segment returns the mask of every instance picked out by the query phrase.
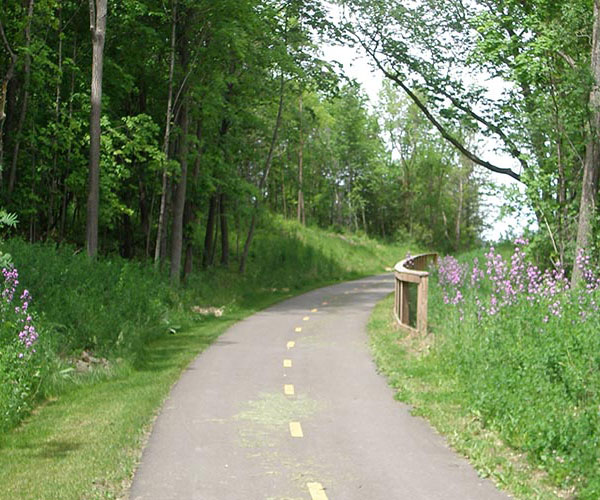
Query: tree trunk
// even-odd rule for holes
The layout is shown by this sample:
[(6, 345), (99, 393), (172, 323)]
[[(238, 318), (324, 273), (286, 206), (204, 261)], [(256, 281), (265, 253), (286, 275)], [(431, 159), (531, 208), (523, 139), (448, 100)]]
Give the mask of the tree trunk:
[(122, 215), (121, 226), (121, 257), (128, 259), (133, 259), (135, 252), (135, 247), (133, 237), (134, 231), (130, 215), (125, 213)]
[[(591, 71), (593, 78), (593, 84), (589, 98), (590, 120), (590, 135), (586, 149), (578, 225), (576, 247), (576, 255), (588, 249), (592, 240), (593, 222), (595, 215), (595, 207), (598, 188), (598, 179), (600, 167), (600, 141), (599, 137), (600, 129), (600, 0), (594, 0), (594, 19), (591, 58)], [(582, 273), (575, 258), (572, 274), (572, 287), (576, 286), (582, 278)]]
[(278, 110), (272, 137), (269, 151), (266, 159), (264, 172), (259, 184), (259, 188), (252, 213), (251, 221), (248, 233), (240, 260), (239, 272), (243, 274), (246, 268), (247, 258), (255, 230), (257, 214), (259, 207), (259, 200), (262, 196), (263, 189), (268, 177), (270, 170), (281, 121), (283, 107), (284, 87), (285, 82), (283, 70), (280, 79), (279, 99)]
[(285, 183), (284, 169), (282, 166), (281, 173), (281, 182), (282, 200), (283, 215), (287, 220), (287, 206), (286, 202)]
[(31, 57), (29, 50), (31, 43), (31, 25), (33, 14), (34, 4), (34, 0), (29, 0), (28, 11), (28, 17), (25, 29), (25, 46), (26, 50), (25, 55), (24, 78), (23, 91), (20, 114), (16, 133), (10, 172), (7, 196), (9, 202), (13, 191), (16, 179), (16, 172), (22, 135), (26, 117), (29, 94), (29, 88), (31, 76)]
[(6, 117), (6, 105), (8, 93), (8, 86), (14, 75), (14, 70), (18, 59), (18, 55), (11, 48), (6, 37), (2, 23), (0, 21), (0, 35), (4, 41), (5, 47), (10, 59), (10, 61), (6, 72), (3, 76), (0, 92), (0, 184), (2, 183), (4, 150), (4, 125)]
[[(67, 181), (72, 150), (73, 134), (69, 133), (66, 158), (67, 167), (64, 172), (62, 179), (63, 186), (60, 227), (59, 232), (59, 241), (63, 240), (65, 234), (68, 202), (73, 193), (68, 193)], [(71, 76), (69, 98), (68, 114), (69, 132), (71, 132), (73, 109), (73, 102), (75, 86), (75, 69), (73, 68), (71, 72)], [(72, 60), (77, 61), (77, 40), (75, 36), (73, 47), (73, 53)]]
[[(51, 173), (49, 197), (47, 217), (47, 231), (48, 236), (55, 225), (54, 221), (55, 213), (55, 200), (59, 192), (59, 188), (57, 172), (58, 154), (58, 149), (57, 132), (60, 126), (61, 121), (60, 116), (61, 92), (63, 49), (62, 9), (59, 4), (58, 11), (58, 37), (57, 72), (55, 86), (55, 123), (56, 129), (52, 137), (53, 160)], [(60, 210), (59, 208), (58, 219), (60, 219)]]
[(213, 242), (214, 231), (217, 202), (217, 195), (213, 194), (210, 198), (209, 205), (209, 209), (207, 218), (202, 265), (205, 268), (211, 264), (213, 260), (212, 256)]
[(180, 177), (175, 190), (175, 199), (173, 205), (173, 219), (171, 244), (170, 280), (173, 285), (178, 285), (180, 281), (183, 237), (183, 218), (185, 205), (187, 181), (188, 147), (188, 137), (187, 139), (189, 125), (188, 112), (188, 99), (185, 98), (180, 116), (182, 132), (180, 151), (180, 160), (181, 170)]
[[(172, 0), (172, 15), (171, 38), (168, 90), (165, 130), (163, 142), (163, 157), (166, 162), (168, 159), (171, 128), (172, 111), (173, 89), (173, 79), (175, 60), (176, 28), (177, 20), (177, 0)], [(168, 174), (166, 164), (162, 174), (162, 185), (160, 206), (154, 258), (155, 266), (158, 266), (162, 255), (164, 255), (161, 251), (163, 247), (162, 243), (165, 224), (167, 202), (168, 180)]]
[(217, 252), (219, 232), (220, 208), (220, 199), (219, 194), (216, 195), (217, 203), (216, 201), (215, 222), (214, 227), (213, 246), (210, 253), (210, 259), (209, 266), (213, 267), (215, 259)]
[[(191, 236), (185, 233), (185, 228), (187, 228), (195, 222), (196, 218), (196, 212), (195, 191), (200, 170), (201, 155), (202, 151), (198, 149), (194, 164), (194, 168), (191, 180), (191, 186), (192, 192), (187, 197), (184, 213), (184, 238), (185, 254), (183, 274), (184, 281), (192, 271), (193, 267), (193, 256), (194, 250)], [(202, 128), (199, 122), (197, 127), (196, 136), (198, 141), (197, 144), (201, 144), (202, 132)]]
[(298, 196), (297, 219), (299, 223), (305, 224), (305, 213), (303, 189), (303, 113), (303, 108), (302, 91), (299, 97), (299, 138), (298, 161)]
[(92, 66), (91, 99), (90, 134), (90, 146), (86, 232), (86, 244), (88, 256), (95, 257), (98, 250), (98, 224), (99, 202), (99, 181), (101, 126), (102, 75), (103, 71), (103, 55), (105, 39), (107, 12), (107, 0), (90, 0), (90, 28), (92, 36), (93, 51)]
[(221, 265), (227, 267), (229, 264), (229, 236), (227, 220), (226, 211), (226, 197), (223, 192), (220, 196), (220, 214), (221, 236)]
[(363, 225), (363, 227), (365, 234), (368, 234), (367, 222), (366, 218), (366, 214), (364, 200), (361, 204), (361, 214)]

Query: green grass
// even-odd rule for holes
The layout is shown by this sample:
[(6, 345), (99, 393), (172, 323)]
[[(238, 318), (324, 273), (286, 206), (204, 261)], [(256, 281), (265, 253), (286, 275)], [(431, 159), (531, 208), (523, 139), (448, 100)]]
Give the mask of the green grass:
[(396, 391), (397, 399), (411, 405), (413, 414), (427, 419), (446, 439), (450, 446), (470, 460), (481, 477), (488, 477), (498, 485), (520, 499), (547, 499), (568, 498), (571, 492), (552, 487), (546, 473), (528, 460), (526, 456), (508, 446), (497, 433), (483, 425), (481, 419), (466, 409), (466, 395), (456, 377), (456, 372), (447, 366), (443, 350), (430, 333), (427, 337), (412, 336), (397, 328), (392, 313), (393, 295), (376, 305), (368, 326), (372, 350), (379, 370), (387, 377), (390, 384)]
[(167, 334), (150, 344), (148, 357), (135, 368), (128, 366), (117, 366), (112, 376), (95, 378), (88, 376), (87, 383), (74, 385), (43, 404), (18, 428), (0, 438), (0, 499), (42, 499), (46, 500), (118, 498), (131, 475), (153, 415), (171, 386), (194, 356), (206, 348), (233, 320), (213, 321), (199, 327), (173, 335)]
[[(39, 323), (46, 339), (46, 351), (53, 371), (44, 381), (41, 393), (44, 397), (30, 416), (15, 429), (0, 435), (0, 499), (22, 500), (123, 499), (153, 419), (173, 384), (191, 360), (234, 322), (269, 305), (312, 288), (341, 280), (382, 272), (404, 256), (409, 247), (402, 245), (385, 245), (364, 237), (332, 234), (274, 218), (257, 236), (250, 257), (247, 275), (240, 277), (232, 270), (214, 269), (193, 275), (185, 287), (174, 291), (168, 287), (166, 277), (157, 274), (148, 267), (111, 258), (91, 264), (68, 248), (58, 251), (48, 246), (30, 246), (16, 241), (8, 244), (23, 283), (33, 292)], [(110, 359), (110, 367), (79, 375), (68, 369), (71, 357), (79, 355), (84, 347)], [(226, 307), (222, 318), (209, 318), (190, 312), (193, 305)]]

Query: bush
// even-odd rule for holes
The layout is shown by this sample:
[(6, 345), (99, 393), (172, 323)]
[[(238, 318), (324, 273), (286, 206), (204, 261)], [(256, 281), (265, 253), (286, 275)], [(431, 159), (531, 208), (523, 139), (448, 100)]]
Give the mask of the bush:
[(179, 300), (175, 292), (170, 291), (167, 280), (149, 265), (109, 258), (92, 261), (82, 254), (77, 254), (72, 247), (63, 247), (57, 251), (53, 245), (43, 244), (30, 245), (19, 240), (10, 240), (3, 246), (10, 251), (36, 299), (36, 309), (41, 312), (41, 321), (49, 331), (53, 350), (62, 356), (86, 349), (102, 355), (134, 357), (140, 354), (148, 340), (159, 332), (170, 307)]

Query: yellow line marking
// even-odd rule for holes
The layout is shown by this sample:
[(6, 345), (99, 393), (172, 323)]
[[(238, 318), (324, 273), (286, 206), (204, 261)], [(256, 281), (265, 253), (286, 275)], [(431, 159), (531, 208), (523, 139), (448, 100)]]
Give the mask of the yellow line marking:
[(316, 308), (314, 308), (309, 311), (313, 313), (318, 312), (318, 309)]
[(287, 368), (291, 368), (292, 366), (292, 360), (288, 359), (284, 359), (283, 362), (283, 367)]
[(311, 318), (309, 316), (305, 316), (304, 318), (303, 316), (303, 321), (307, 321)]
[(303, 433), (301, 425), (299, 422), (290, 422), (289, 425), (290, 433), (292, 437), (297, 437), (301, 438), (303, 437)]
[(300, 333), (302, 330), (302, 328), (300, 327), (296, 327), (295, 330), (295, 332)]
[(284, 387), (284, 394), (289, 396), (293, 396), (295, 393), (294, 385), (290, 384), (285, 384)]
[(307, 483), (307, 486), (312, 499), (313, 500), (328, 500), (328, 498), (323, 487), (320, 483), (316, 482)]
[(287, 344), (287, 349), (289, 350), (295, 347), (295, 342), (293, 341), (288, 341)]

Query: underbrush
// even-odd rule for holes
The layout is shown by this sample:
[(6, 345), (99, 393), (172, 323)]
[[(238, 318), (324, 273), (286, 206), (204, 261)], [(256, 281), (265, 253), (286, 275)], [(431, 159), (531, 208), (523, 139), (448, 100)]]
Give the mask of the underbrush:
[[(392, 379), (404, 399), (413, 404), (447, 434), (458, 449), (475, 459), (480, 470), (506, 485), (520, 498), (600, 498), (600, 330), (600, 280), (584, 254), (577, 259), (585, 277), (582, 285), (572, 290), (562, 269), (541, 270), (528, 260), (526, 242), (520, 241), (508, 259), (493, 249), (457, 259), (445, 257), (433, 275), (429, 296), (430, 335), (419, 341), (392, 332), (384, 325), (374, 328), (374, 349), (380, 365)], [(395, 336), (396, 340), (383, 342), (386, 336)]]

